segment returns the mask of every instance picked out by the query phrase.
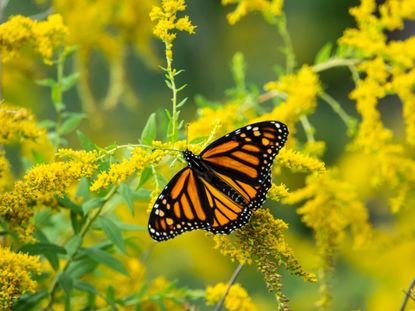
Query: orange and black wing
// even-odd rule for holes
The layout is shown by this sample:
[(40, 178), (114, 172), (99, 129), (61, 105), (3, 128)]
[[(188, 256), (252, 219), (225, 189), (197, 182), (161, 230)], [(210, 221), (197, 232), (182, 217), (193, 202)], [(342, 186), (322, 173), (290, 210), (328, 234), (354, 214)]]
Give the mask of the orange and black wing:
[(197, 229), (208, 229), (213, 221), (213, 215), (212, 211), (206, 203), (204, 187), (201, 181), (195, 173), (190, 167), (186, 167), (174, 176), (161, 193), (155, 203), (150, 215), (148, 229), (151, 237), (158, 241), (167, 240), (172, 238), (181, 233)]
[(240, 194), (244, 199), (243, 205), (248, 206), (249, 209), (256, 209), (261, 206), (271, 185), (271, 167), (275, 157), (286, 142), (288, 134), (288, 129), (286, 125), (277, 121), (266, 121), (252, 124), (234, 131), (213, 142), (200, 155), (201, 159), (212, 172)]

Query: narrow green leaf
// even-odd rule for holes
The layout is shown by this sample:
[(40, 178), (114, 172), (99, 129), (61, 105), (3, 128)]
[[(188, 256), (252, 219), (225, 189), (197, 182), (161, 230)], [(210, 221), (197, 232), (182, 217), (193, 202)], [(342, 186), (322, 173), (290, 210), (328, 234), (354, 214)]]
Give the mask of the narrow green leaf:
[(98, 295), (99, 293), (95, 287), (91, 284), (87, 282), (80, 280), (76, 279), (78, 280), (74, 280), (73, 285), (73, 287), (81, 291), (87, 292), (92, 294), (94, 295)]
[(50, 129), (55, 127), (56, 126), (56, 122), (55, 121), (46, 119), (47, 120), (43, 120), (39, 122), (38, 121), (38, 126), (46, 129)]
[(183, 85), (177, 89), (177, 92), (179, 92), (186, 88), (187, 86), (187, 84), (185, 84)]
[(177, 108), (180, 108), (181, 107), (187, 102), (188, 98), (187, 96), (186, 98), (185, 98), (176, 105)]
[(145, 226), (135, 225), (137, 224), (131, 224), (120, 222), (116, 222), (116, 223), (118, 227), (121, 231), (145, 231), (147, 230)]
[(69, 274), (65, 272), (61, 272), (58, 277), (58, 282), (61, 287), (63, 290), (66, 296), (70, 297), (72, 291), (73, 285), (73, 280)]
[(102, 198), (91, 198), (83, 203), (81, 208), (85, 216), (88, 213), (89, 211), (90, 210), (101, 206), (102, 202)]
[(61, 135), (65, 135), (70, 133), (76, 129), (79, 125), (83, 119), (85, 119), (86, 116), (85, 115), (81, 113), (76, 113), (78, 114), (71, 114), (63, 123), (58, 130)]
[(33, 310), (38, 304), (41, 301), (49, 295), (50, 294), (46, 291), (41, 291), (32, 295), (26, 294), (22, 295), (19, 300), (15, 303), (14, 302), (12, 311), (22, 311)]
[(80, 75), (79, 73), (74, 73), (72, 74), (67, 76), (62, 79), (62, 90), (65, 91), (69, 90), (72, 86), (74, 86), (79, 79)]
[(50, 87), (50, 88), (54, 87), (57, 83), (55, 80), (48, 78), (47, 79), (37, 80), (36, 83), (37, 84), (41, 86), (43, 86)]
[(315, 58), (314, 64), (319, 64), (324, 62), (330, 58), (332, 52), (333, 46), (334, 45), (330, 42), (327, 42), (320, 50), (317, 54)]
[(140, 179), (138, 184), (136, 188), (136, 191), (142, 187), (149, 179), (152, 175), (152, 168), (150, 166), (146, 166), (143, 170), (140, 176)]
[(149, 117), (143, 130), (141, 136), (141, 141), (142, 143), (150, 145), (155, 138), (156, 138), (157, 132), (156, 117), (156, 113), (152, 113)]
[(101, 216), (97, 218), (97, 223), (99, 226), (104, 232), (109, 239), (118, 249), (124, 253), (126, 253), (126, 249), (121, 230), (120, 229), (115, 222), (108, 218), (103, 216)]
[(19, 251), (24, 253), (28, 253), (32, 255), (46, 254), (50, 253), (55, 254), (66, 254), (66, 249), (58, 245), (50, 243), (37, 243), (35, 244), (27, 244), (21, 247)]
[(133, 204), (134, 199), (134, 195), (132, 191), (129, 186), (124, 183), (121, 183), (118, 189), (118, 192), (127, 204), (129, 209), (130, 209), (131, 214), (134, 215), (134, 202)]
[(122, 262), (115, 258), (110, 254), (106, 252), (96, 248), (88, 248), (83, 250), (83, 251), (88, 257), (97, 262), (105, 265), (112, 269), (121, 273), (128, 276), (128, 272), (124, 266)]
[(64, 197), (58, 197), (58, 203), (64, 207), (68, 208), (75, 213), (79, 214), (80, 212), (81, 214), (82, 210), (80, 206), (75, 203), (66, 195), (62, 196)]
[(166, 84), (169, 89), (173, 89), (172, 85), (170, 81), (166, 79), (167, 80), (164, 80)]
[(84, 133), (79, 130), (77, 130), (76, 133), (80, 142), (82, 147), (87, 151), (91, 151), (97, 149), (97, 147)]
[(89, 182), (87, 178), (85, 177), (83, 177), (80, 181), (77, 189), (76, 194), (79, 197), (81, 197), (87, 200), (90, 198), (89, 186)]
[(202, 137), (198, 137), (193, 139), (188, 143), (193, 144), (197, 144), (204, 143), (208, 138), (208, 136), (200, 136)]
[(53, 86), (52, 84), (51, 95), (52, 101), (53, 101), (55, 105), (59, 103), (60, 103), (61, 97), (60, 99), (61, 94), (61, 90), (58, 84), (54, 84)]
[(69, 256), (71, 256), (78, 250), (81, 245), (82, 241), (82, 238), (80, 234), (76, 234), (66, 243), (65, 247), (66, 251), (67, 252)]
[(90, 273), (97, 267), (98, 263), (89, 257), (85, 255), (80, 259), (73, 262), (70, 266), (68, 270), (68, 273), (75, 279), (77, 279), (89, 273)]

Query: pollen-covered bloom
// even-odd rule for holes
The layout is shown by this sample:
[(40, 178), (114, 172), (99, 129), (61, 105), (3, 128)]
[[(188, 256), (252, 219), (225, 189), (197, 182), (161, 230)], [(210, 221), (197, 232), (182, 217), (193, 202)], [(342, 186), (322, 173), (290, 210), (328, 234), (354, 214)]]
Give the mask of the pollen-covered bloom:
[[(256, 311), (257, 309), (253, 303), (251, 298), (246, 291), (241, 285), (237, 283), (232, 285), (229, 290), (226, 297), (224, 302), (224, 306), (227, 310), (232, 311)], [(219, 283), (213, 286), (208, 286), (206, 290), (206, 305), (213, 305), (219, 302), (225, 293), (227, 288), (227, 285), (223, 283)]]
[(33, 114), (24, 108), (16, 107), (3, 104), (0, 104), (0, 144), (5, 144), (16, 141), (29, 140), (35, 140), (42, 137), (46, 136), (45, 130), (38, 128), (36, 124), (36, 120)]
[(282, 15), (283, 0), (221, 0), (223, 6), (228, 5), (235, 4), (237, 5), (234, 11), (228, 14), (227, 17), (229, 24), (233, 25), (239, 21), (242, 18), (251, 12), (261, 12), (265, 16), (278, 16)]
[(41, 267), (40, 258), (37, 256), (32, 256), (20, 253), (14, 253), (9, 249), (0, 245), (0, 310), (12, 310), (13, 303), (24, 293), (32, 292), (36, 290), (37, 284), (31, 277), (31, 272), (39, 275)]
[(267, 286), (269, 290), (275, 292), (281, 306), (287, 306), (288, 300), (282, 291), (282, 282), (279, 270), (282, 265), (293, 274), (300, 276), (309, 281), (315, 282), (315, 276), (307, 272), (302, 268), (291, 249), (285, 240), (284, 233), (288, 226), (282, 220), (274, 218), (268, 209), (262, 208), (255, 211), (249, 223), (242, 228), (236, 231), (236, 237), (234, 240), (231, 236), (219, 235), (214, 236), (215, 248), (225, 255), (230, 256), (232, 260), (236, 260), (244, 264), (250, 264), (254, 263), (257, 268), (263, 275)]
[(68, 33), (68, 29), (63, 23), (62, 17), (58, 14), (49, 15), (46, 21), (35, 21), (27, 17), (21, 16), (20, 15), (12, 17), (6, 22), (0, 25), (0, 49), (2, 60), (6, 61), (14, 57), (23, 47), (28, 46), (33, 47), (46, 63), (50, 63), (55, 49), (65, 43)]
[(57, 196), (61, 195), (74, 183), (78, 181), (83, 177), (90, 177), (96, 168), (95, 164), (97, 157), (96, 152), (76, 151), (68, 149), (64, 149), (58, 152), (58, 156), (70, 158), (70, 161), (59, 161), (48, 164), (40, 164), (28, 171), (22, 180), (16, 182), (13, 189), (0, 195), (0, 216), (5, 218), (14, 230), (17, 231), (22, 239), (29, 240), (33, 229), (30, 220), (34, 213), (34, 208), (37, 207), (53, 205)]
[(8, 161), (5, 156), (5, 152), (2, 150), (0, 150), (0, 193), (2, 193), (6, 188), (9, 184), (11, 180), (10, 165)]
[(268, 82), (264, 87), (266, 91), (275, 91), (284, 101), (275, 107), (272, 112), (262, 115), (261, 118), (255, 121), (270, 119), (276, 119), (286, 124), (290, 130), (290, 133), (293, 134), (295, 128), (294, 124), (303, 116), (313, 113), (317, 105), (317, 96), (321, 88), (318, 75), (308, 66), (304, 65), (297, 73), (293, 74), (284, 75), (277, 81)]
[(178, 13), (186, 9), (186, 5), (184, 0), (162, 0), (161, 8), (155, 5), (150, 13), (150, 17), (152, 21), (157, 22), (153, 29), (154, 35), (164, 42), (166, 47), (166, 56), (170, 61), (172, 58), (172, 46), (173, 42), (176, 37), (175, 30), (188, 32), (190, 34), (194, 34), (196, 26), (192, 24), (188, 16), (186, 16), (179, 18), (177, 16)]

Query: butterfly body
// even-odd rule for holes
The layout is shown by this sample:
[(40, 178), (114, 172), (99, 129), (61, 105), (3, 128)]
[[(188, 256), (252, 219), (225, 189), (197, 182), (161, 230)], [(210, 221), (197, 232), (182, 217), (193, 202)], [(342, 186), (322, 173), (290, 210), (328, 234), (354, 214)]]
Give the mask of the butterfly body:
[(205, 148), (199, 156), (187, 150), (182, 153), (188, 165), (175, 175), (162, 192), (156, 201), (150, 216), (148, 229), (152, 238), (158, 241), (170, 239), (183, 232), (198, 229), (203, 229), (214, 233), (227, 234), (247, 223), (253, 211), (261, 206), (271, 185), (271, 166), (275, 157), (284, 144), (288, 135), (288, 128), (283, 124), (276, 121), (267, 121), (249, 125), (234, 131), (215, 141)]

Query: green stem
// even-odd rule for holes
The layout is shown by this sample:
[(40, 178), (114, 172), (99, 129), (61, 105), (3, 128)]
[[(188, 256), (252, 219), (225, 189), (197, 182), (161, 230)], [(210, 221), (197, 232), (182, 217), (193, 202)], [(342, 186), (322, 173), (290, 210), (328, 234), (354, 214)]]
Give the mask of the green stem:
[(345, 66), (347, 67), (354, 66), (361, 62), (363, 60), (357, 59), (350, 59), (336, 58), (332, 58), (327, 61), (313, 66), (312, 69), (315, 72), (319, 72), (327, 70), (332, 68)]
[(221, 299), (217, 304), (215, 307), (214, 311), (220, 311), (230, 290), (230, 289), (236, 280), (243, 267), (243, 264), (239, 264), (235, 270), (232, 276), (227, 285), (227, 287), (224, 294)]
[(348, 134), (353, 134), (356, 126), (357, 122), (354, 118), (348, 115), (341, 106), (340, 103), (328, 94), (323, 91), (322, 90), (319, 94), (320, 98), (328, 104), (332, 108), (335, 113), (337, 113), (342, 120), (345, 124), (348, 130)]
[(305, 116), (300, 117), (300, 121), (304, 129), (306, 136), (308, 142), (315, 142), (314, 133), (314, 129), (310, 123), (307, 117), (307, 116), (303, 115)]
[[(82, 245), (83, 240), (85, 236), (91, 227), (93, 223), (101, 213), (104, 207), (106, 202), (110, 199), (115, 192), (117, 188), (114, 186), (103, 199), (102, 205), (98, 208), (92, 216), (88, 218), (88, 219), (81, 231), (80, 235), (81, 241), (73, 253), (71, 254), (61, 272), (62, 273), (67, 271), (74, 259), (77, 255)], [(58, 288), (58, 282), (59, 272), (56, 276), (49, 294), (50, 299), (47, 305), (43, 310), (52, 310), (52, 307), (55, 302), (55, 298), (56, 292)]]
[[(177, 90), (175, 82), (175, 74), (174, 70), (172, 66), (172, 59), (171, 59), (167, 56), (166, 55), (167, 63), (167, 77), (170, 82), (171, 86), (172, 94), (171, 102), (172, 100), (172, 119), (171, 124), (170, 141), (174, 143), (176, 141), (177, 137), (177, 132), (178, 128), (177, 123), (178, 123), (177, 110)], [(168, 48), (166, 44), (166, 49)]]
[(62, 113), (64, 109), (63, 100), (63, 90), (64, 68), (64, 63), (66, 55), (63, 51), (59, 56), (57, 63), (57, 85), (56, 90), (52, 88), (52, 92), (55, 92), (55, 96), (52, 95), (52, 97), (56, 113), (56, 126), (55, 124), (56, 141), (55, 145), (56, 149), (59, 148), (61, 137), (60, 132), (60, 128), (62, 124)]
[(402, 311), (404, 311), (409, 300), (409, 298), (411, 298), (413, 294), (413, 290), (415, 286), (415, 278), (414, 278), (411, 283), (409, 287), (407, 292), (405, 292), (405, 297), (399, 310)]
[(292, 73), (296, 65), (296, 60), (291, 38), (287, 28), (287, 26), (286, 17), (284, 13), (283, 15), (275, 19), (275, 22), (277, 26), (280, 35), (283, 41), (284, 47), (282, 50), (286, 58), (286, 73), (288, 74)]

